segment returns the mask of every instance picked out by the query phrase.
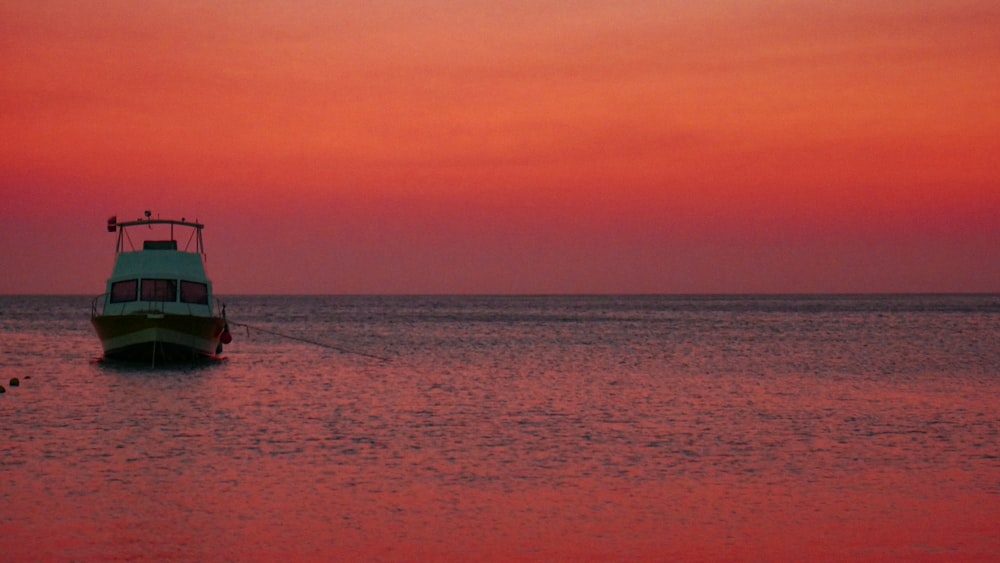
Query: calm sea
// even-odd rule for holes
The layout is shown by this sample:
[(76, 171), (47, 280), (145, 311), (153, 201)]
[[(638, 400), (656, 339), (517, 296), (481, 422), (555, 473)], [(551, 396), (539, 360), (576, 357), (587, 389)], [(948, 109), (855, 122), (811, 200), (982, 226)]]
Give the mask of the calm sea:
[(1000, 295), (920, 296), (498, 297), (232, 297), (227, 300), (234, 338), (221, 361), (195, 367), (156, 369), (103, 363), (89, 323), (89, 297), (0, 297), (0, 430), (0, 561), (214, 560), (549, 561), (789, 560), (1000, 561)]

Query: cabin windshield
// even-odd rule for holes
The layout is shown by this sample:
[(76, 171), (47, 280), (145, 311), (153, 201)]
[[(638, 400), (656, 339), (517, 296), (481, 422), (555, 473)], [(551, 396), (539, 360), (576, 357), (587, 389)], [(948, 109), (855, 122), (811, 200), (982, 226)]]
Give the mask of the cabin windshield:
[(141, 300), (145, 301), (164, 302), (171, 302), (176, 301), (177, 291), (177, 284), (175, 280), (169, 279), (143, 279), (141, 283)]
[(207, 283), (184, 280), (166, 279), (131, 279), (112, 282), (107, 297), (107, 303), (121, 304), (139, 301), (150, 302), (177, 302), (179, 297), (179, 302), (190, 305), (209, 305), (210, 301), (209, 285)]
[(182, 303), (203, 304), (208, 305), (208, 284), (181, 280), (180, 285), (180, 299)]
[(132, 279), (112, 283), (110, 293), (110, 303), (121, 303), (135, 301), (137, 297), (138, 280)]

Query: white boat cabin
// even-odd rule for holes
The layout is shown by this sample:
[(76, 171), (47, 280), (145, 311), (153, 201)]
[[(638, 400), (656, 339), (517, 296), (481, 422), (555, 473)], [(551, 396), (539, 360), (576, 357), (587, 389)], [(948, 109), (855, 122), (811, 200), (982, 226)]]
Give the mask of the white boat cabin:
[[(102, 315), (125, 315), (153, 312), (174, 315), (212, 316), (214, 306), (212, 285), (205, 272), (201, 231), (204, 225), (183, 221), (151, 219), (120, 223), (114, 218), (108, 220), (108, 231), (119, 231), (114, 269), (107, 283)], [(174, 227), (192, 231), (185, 247), (179, 249)], [(157, 238), (145, 238), (138, 247), (132, 235)], [(169, 235), (164, 238), (164, 231), (169, 229)]]

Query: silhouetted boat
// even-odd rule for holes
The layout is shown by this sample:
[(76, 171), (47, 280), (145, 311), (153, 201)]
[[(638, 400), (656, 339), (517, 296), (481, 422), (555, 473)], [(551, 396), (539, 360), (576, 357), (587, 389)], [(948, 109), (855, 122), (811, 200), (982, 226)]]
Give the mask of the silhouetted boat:
[[(92, 323), (102, 344), (105, 358), (148, 362), (152, 365), (162, 362), (192, 361), (218, 355), (231, 340), (225, 317), (225, 307), (214, 299), (212, 286), (204, 267), (203, 224), (184, 220), (152, 219), (148, 210), (144, 219), (119, 223), (116, 217), (109, 218), (107, 225), (108, 232), (117, 232), (116, 260), (104, 294), (95, 298), (92, 307)], [(187, 236), (184, 247), (178, 249), (177, 231)], [(136, 249), (133, 234), (142, 244)]]

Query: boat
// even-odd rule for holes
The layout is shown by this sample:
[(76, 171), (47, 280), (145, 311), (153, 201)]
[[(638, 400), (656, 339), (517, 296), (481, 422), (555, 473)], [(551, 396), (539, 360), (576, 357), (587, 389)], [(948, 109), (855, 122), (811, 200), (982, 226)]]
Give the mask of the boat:
[[(185, 220), (152, 218), (149, 210), (144, 218), (119, 223), (116, 216), (107, 219), (107, 232), (117, 233), (114, 267), (103, 294), (92, 300), (91, 322), (101, 342), (105, 360), (147, 361), (151, 365), (217, 358), (222, 352), (222, 345), (232, 341), (225, 316), (225, 305), (214, 298), (212, 284), (206, 275), (202, 224)], [(179, 248), (179, 238), (186, 243)]]

